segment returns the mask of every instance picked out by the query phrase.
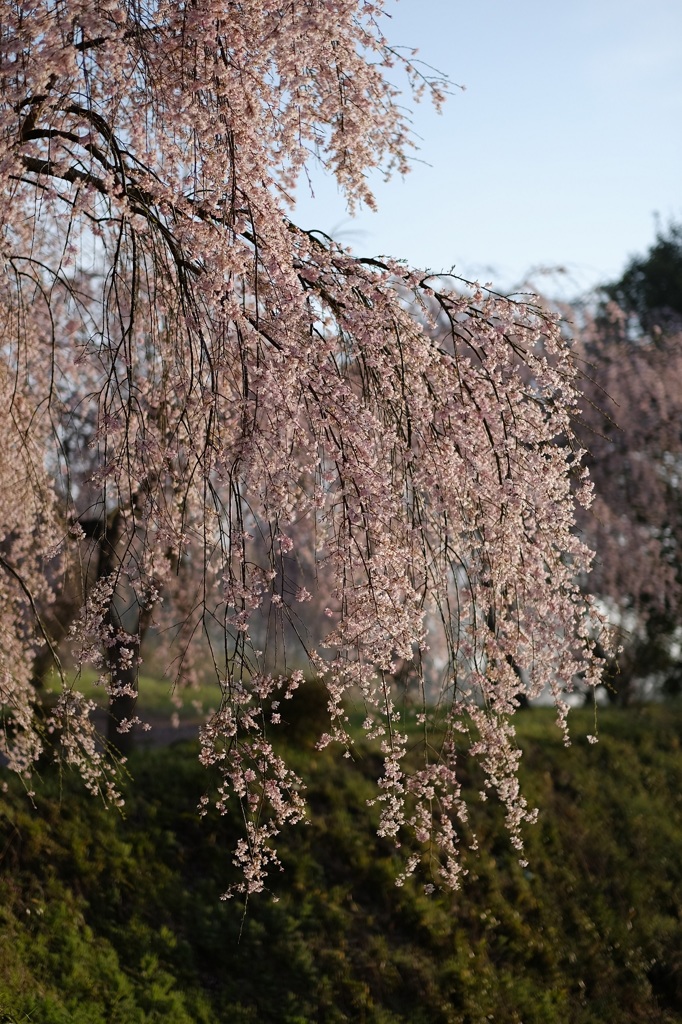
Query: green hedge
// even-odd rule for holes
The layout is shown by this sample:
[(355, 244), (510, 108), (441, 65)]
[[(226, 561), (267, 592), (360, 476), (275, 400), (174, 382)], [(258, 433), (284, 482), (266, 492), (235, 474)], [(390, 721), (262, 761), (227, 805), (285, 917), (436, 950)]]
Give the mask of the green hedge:
[(468, 874), (459, 893), (426, 896), (420, 884), (392, 885), (401, 862), (391, 844), (372, 836), (373, 811), (366, 806), (376, 756), (361, 749), (353, 762), (317, 752), (304, 740), (292, 756), (308, 779), (313, 821), (280, 838), (285, 872), (272, 880), (279, 899), (253, 897), (247, 907), (218, 899), (234, 876), (229, 853), (238, 832), (235, 820), (199, 819), (195, 808), (206, 782), (191, 745), (146, 751), (131, 759), (134, 778), (124, 815), (106, 811), (68, 778), (45, 777), (32, 807), (16, 779), (0, 799), (0, 1021), (40, 1024), (216, 1024), (340, 1024), (344, 1022), (432, 1024), (512, 1024), (670, 1022), (682, 1020), (682, 711), (661, 705), (637, 711), (606, 710), (600, 714), (600, 743), (592, 748), (581, 737), (593, 727), (580, 713), (573, 717), (574, 746), (565, 750), (547, 712), (533, 709), (521, 718), (524, 787), (542, 811), (538, 825), (527, 830), (527, 868), (521, 867), (504, 834), (499, 808), (470, 794), (482, 851), (467, 857)]

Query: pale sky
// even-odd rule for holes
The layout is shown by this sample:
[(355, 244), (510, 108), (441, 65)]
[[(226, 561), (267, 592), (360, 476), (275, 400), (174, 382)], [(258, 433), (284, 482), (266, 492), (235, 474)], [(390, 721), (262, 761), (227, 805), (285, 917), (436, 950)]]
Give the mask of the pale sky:
[(535, 268), (565, 267), (562, 278), (534, 276), (540, 290), (570, 296), (620, 274), (629, 255), (645, 252), (655, 237), (654, 216), (682, 221), (682, 0), (493, 0), (465, 3), (458, 0), (386, 0), (393, 19), (385, 22), (385, 32), (392, 44), (418, 46), (419, 57), (467, 88), (453, 93), (440, 117), (425, 102), (414, 109), (414, 130), (421, 138), (418, 162), (406, 180), (376, 178), (377, 214), (364, 210), (351, 222), (334, 185), (316, 178), (314, 201), (302, 185), (296, 218), (303, 227), (326, 230), (363, 255), (387, 254), (434, 271), (449, 269), (509, 289), (524, 281)]

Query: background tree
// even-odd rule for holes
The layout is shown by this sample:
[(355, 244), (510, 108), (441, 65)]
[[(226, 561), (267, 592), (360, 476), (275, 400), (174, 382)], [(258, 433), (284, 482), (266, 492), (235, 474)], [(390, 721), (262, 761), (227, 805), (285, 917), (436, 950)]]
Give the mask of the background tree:
[[(246, 893), (263, 888), (277, 830), (303, 816), (302, 782), (279, 757), (269, 736), (303, 673), (272, 670), (270, 623), (278, 619), (297, 632), (312, 675), (327, 687), (330, 725), (318, 742), (352, 744), (344, 700), (350, 692), (366, 709), (365, 728), (383, 751), (381, 832), (399, 841), (410, 831), (418, 843), (406, 866), (413, 871), (428, 840), (436, 882), (457, 884), (460, 823), (466, 816), (457, 775), (458, 732), (472, 728), (487, 787), (500, 794), (514, 842), (528, 810), (518, 788), (513, 723), (521, 671), (527, 696), (550, 687), (565, 722), (564, 691), (578, 674), (596, 684), (599, 669), (592, 650), (600, 627), (575, 581), (591, 558), (574, 534), (572, 479), (582, 471), (570, 419), (577, 400), (572, 358), (551, 315), (460, 282), (425, 276), (394, 262), (354, 257), (329, 238), (291, 223), (289, 198), (309, 160), (321, 161), (353, 204), (374, 202), (365, 178), (370, 168), (406, 171), (411, 137), (388, 70), (402, 64), (414, 91), (442, 101), (444, 82), (426, 78), (388, 46), (380, 29), (381, 4), (338, 0), (296, 5), (214, 1), (140, 3), (6, 4), (0, 38), (0, 244), (2, 249), (3, 375), (9, 386), (6, 450), (17, 455), (4, 469), (10, 525), (21, 521), (21, 542), (6, 534), (4, 629), (16, 637), (2, 691), (2, 752), (12, 768), (28, 772), (51, 731), (91, 786), (116, 799), (106, 756), (95, 742), (90, 703), (66, 680), (57, 704), (41, 725), (30, 675), (43, 604), (63, 601), (67, 577), (84, 599), (67, 626), (75, 665), (95, 664), (112, 703), (116, 746), (137, 723), (134, 706), (142, 635), (167, 607), (182, 620), (183, 653), (202, 639), (216, 678), (220, 707), (201, 732), (201, 759), (218, 777), (215, 803), (240, 800), (246, 832), (235, 853)], [(424, 762), (415, 771), (406, 769), (407, 734), (391, 689), (397, 659), (412, 660), (419, 683)], [(324, 581), (326, 628), (311, 638), (297, 628), (299, 612)], [(422, 655), (430, 643), (443, 643), (449, 665), (440, 679), (424, 677)], [(43, 525), (42, 519), (62, 524), (59, 552)]]
[(578, 310), (579, 334), (578, 348), (585, 361), (586, 375), (581, 415), (587, 431), (583, 436), (596, 495), (591, 511), (578, 514), (586, 536), (599, 552), (589, 584), (609, 605), (612, 617), (619, 624), (624, 650), (610, 671), (607, 689), (613, 699), (628, 702), (646, 677), (657, 679), (665, 691), (678, 692), (681, 678), (677, 632), (682, 614), (682, 573), (680, 555), (682, 540), (682, 320), (682, 229), (673, 223), (666, 234), (660, 232), (647, 254), (631, 260), (620, 280), (604, 288), (595, 317)]
[(590, 511), (579, 516), (581, 527), (598, 552), (589, 586), (608, 603), (613, 621), (618, 624), (625, 648), (610, 676), (608, 690), (614, 699), (625, 701), (634, 695), (638, 680), (661, 673), (673, 687), (677, 672), (673, 641), (681, 610), (680, 543), (682, 536), (682, 506), (680, 490), (680, 470), (682, 462), (682, 335), (676, 334), (634, 343), (623, 336), (619, 345), (614, 342), (613, 328), (605, 332), (600, 326), (586, 345), (587, 376), (583, 409), (584, 443), (589, 450), (588, 463), (595, 488), (595, 500)]
[(682, 225), (671, 223), (666, 231), (658, 229), (655, 242), (644, 256), (632, 257), (619, 280), (604, 287), (604, 292), (625, 313), (635, 318), (640, 329), (649, 334), (657, 330), (671, 332), (682, 330)]

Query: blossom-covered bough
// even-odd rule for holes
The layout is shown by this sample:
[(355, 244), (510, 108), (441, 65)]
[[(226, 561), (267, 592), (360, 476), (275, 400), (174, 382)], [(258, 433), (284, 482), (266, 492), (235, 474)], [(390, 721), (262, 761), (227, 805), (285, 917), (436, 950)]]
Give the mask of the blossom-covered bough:
[[(575, 583), (591, 558), (573, 533), (574, 503), (590, 501), (571, 427), (577, 374), (554, 318), (540, 309), (445, 276), (425, 276), (392, 261), (357, 258), (327, 237), (292, 224), (290, 197), (306, 164), (315, 159), (334, 175), (351, 204), (373, 202), (365, 176), (372, 167), (405, 171), (411, 139), (390, 75), (401, 64), (413, 89), (442, 102), (444, 86), (389, 48), (380, 30), (382, 2), (311, 0), (306, 3), (34, 0), (4, 3), (0, 28), (0, 153), (2, 528), (0, 549), (2, 757), (25, 776), (46, 745), (79, 769), (91, 789), (117, 800), (114, 766), (95, 735), (91, 704), (66, 680), (55, 705), (40, 715), (35, 664), (58, 663), (58, 644), (80, 665), (95, 663), (112, 702), (113, 744), (121, 751), (133, 728), (140, 645), (150, 627), (177, 620), (178, 682), (186, 681), (194, 646), (215, 670), (219, 706), (201, 731), (201, 759), (219, 777), (217, 804), (240, 800), (246, 829), (236, 852), (246, 894), (263, 888), (280, 827), (305, 815), (302, 784), (272, 745), (289, 697), (307, 674), (322, 681), (329, 694), (329, 729), (319, 740), (351, 746), (346, 698), (366, 706), (365, 728), (385, 754), (378, 794), (382, 834), (430, 851), (435, 884), (457, 885), (463, 806), (456, 757), (465, 731), (490, 787), (504, 801), (514, 843), (529, 812), (518, 788), (512, 716), (521, 698), (549, 688), (565, 721), (564, 692), (576, 677), (595, 684), (600, 666), (592, 651), (600, 626)], [(405, 759), (410, 713), (423, 729), (424, 757), (417, 771)], [(412, 666), (414, 697), (398, 710), (394, 681), (398, 662)]]

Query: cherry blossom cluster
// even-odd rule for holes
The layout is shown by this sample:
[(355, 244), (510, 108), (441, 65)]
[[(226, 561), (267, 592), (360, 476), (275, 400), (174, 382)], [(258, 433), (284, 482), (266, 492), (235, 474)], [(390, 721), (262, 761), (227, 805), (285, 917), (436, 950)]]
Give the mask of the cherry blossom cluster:
[[(146, 633), (173, 625), (179, 683), (201, 663), (215, 672), (219, 707), (201, 731), (201, 759), (213, 776), (217, 809), (238, 802), (246, 827), (235, 853), (243, 894), (263, 889), (279, 829), (304, 817), (303, 786), (270, 741), (305, 670), (328, 688), (329, 728), (319, 739), (352, 748), (348, 701), (364, 705), (366, 734), (383, 750), (380, 831), (401, 845), (411, 833), (419, 851), (428, 844), (435, 884), (455, 885), (466, 813), (457, 775), (458, 755), (469, 741), (490, 788), (503, 800), (514, 842), (530, 813), (519, 791), (512, 719), (520, 698), (549, 690), (565, 723), (565, 694), (577, 679), (595, 685), (601, 668), (593, 650), (602, 625), (577, 585), (592, 557), (574, 533), (576, 506), (591, 500), (571, 422), (577, 402), (576, 369), (556, 319), (543, 310), (446, 276), (428, 277), (390, 260), (361, 259), (323, 235), (292, 224), (289, 198), (312, 159), (334, 174), (349, 203), (371, 203), (368, 170), (405, 171), (412, 139), (389, 70), (401, 63), (413, 89), (441, 103), (445, 85), (390, 49), (381, 31), (382, 4), (350, 0), (284, 3), (158, 0), (146, 3), (35, 0), (10, 4), (0, 30), (0, 301), (6, 336), (2, 352), (4, 487), (2, 558), (4, 742), (16, 769), (27, 773), (43, 748), (31, 677), (38, 641), (63, 642), (78, 666), (94, 661), (111, 698), (114, 747), (133, 729), (140, 648)], [(109, 794), (107, 761), (92, 734), (92, 707), (69, 685), (51, 712), (50, 726), (89, 784)], [(410, 715), (419, 715), (426, 761), (417, 770), (406, 755)], [(41, 603), (58, 609), (51, 637), (40, 637)], [(400, 703), (396, 679), (402, 664), (412, 679), (410, 701)]]

